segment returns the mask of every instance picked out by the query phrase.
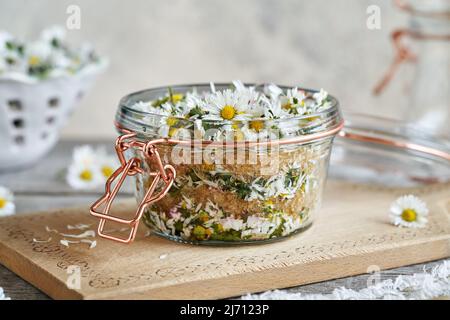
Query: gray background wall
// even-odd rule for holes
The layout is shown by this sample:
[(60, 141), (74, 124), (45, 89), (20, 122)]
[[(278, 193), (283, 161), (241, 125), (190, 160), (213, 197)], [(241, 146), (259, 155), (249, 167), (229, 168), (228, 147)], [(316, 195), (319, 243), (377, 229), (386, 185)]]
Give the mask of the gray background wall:
[[(66, 9), (69, 4), (77, 4), (81, 9), (81, 29), (67, 32), (72, 43), (88, 40), (93, 43), (99, 52), (109, 57), (111, 64), (108, 70), (99, 80), (94, 90), (83, 101), (62, 133), (67, 137), (111, 137), (115, 135), (112, 124), (113, 115), (119, 99), (127, 93), (148, 87), (189, 82), (224, 81), (235, 79), (252, 82), (263, 82), (268, 81), (314, 88), (322, 87), (338, 97), (344, 109), (393, 116), (398, 116), (402, 93), (393, 86), (380, 98), (374, 98), (371, 94), (371, 89), (391, 61), (392, 53), (389, 35), (393, 28), (405, 24), (406, 15), (393, 8), (391, 0), (311, 0), (128, 0), (64, 1), (58, 0), (0, 0), (0, 28), (24, 37), (34, 37), (42, 27), (54, 24), (65, 24), (67, 18)], [(381, 7), (381, 30), (369, 30), (366, 26), (367, 6), (375, 4)]]

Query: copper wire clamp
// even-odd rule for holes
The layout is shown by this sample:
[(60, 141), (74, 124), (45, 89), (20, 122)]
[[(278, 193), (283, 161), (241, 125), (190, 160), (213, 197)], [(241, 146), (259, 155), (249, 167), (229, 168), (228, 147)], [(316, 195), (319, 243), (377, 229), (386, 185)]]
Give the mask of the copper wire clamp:
[[(129, 132), (118, 137), (116, 141), (115, 149), (121, 165), (108, 179), (105, 186), (105, 194), (92, 205), (89, 212), (94, 216), (100, 218), (98, 229), (98, 235), (104, 238), (117, 241), (123, 243), (129, 243), (134, 240), (140, 220), (147, 207), (163, 198), (167, 193), (175, 180), (176, 174), (174, 167), (170, 165), (163, 165), (157, 149), (155, 145), (165, 140), (153, 140), (146, 143), (140, 142), (134, 139), (137, 134)], [(138, 207), (134, 218), (130, 219), (125, 219), (110, 215), (110, 211), (112, 204), (126, 177), (138, 174), (143, 174), (143, 170), (140, 166), (141, 160), (135, 157), (125, 160), (124, 152), (131, 147), (136, 147), (142, 154), (144, 159), (148, 159), (156, 164), (157, 170), (148, 174), (154, 178), (150, 186)], [(104, 228), (106, 221), (111, 221), (129, 226), (131, 230), (127, 238), (123, 238), (104, 233)], [(160, 181), (164, 182), (164, 186), (160, 191), (155, 194), (156, 189)], [(112, 186), (115, 181), (116, 185)]]

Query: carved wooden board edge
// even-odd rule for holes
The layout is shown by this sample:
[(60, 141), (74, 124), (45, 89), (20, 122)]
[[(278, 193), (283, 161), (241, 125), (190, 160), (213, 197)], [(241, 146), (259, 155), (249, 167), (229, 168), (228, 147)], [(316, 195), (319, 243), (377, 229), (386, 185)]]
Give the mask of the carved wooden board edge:
[[(183, 299), (188, 298), (223, 298), (258, 291), (311, 283), (364, 273), (368, 271), (358, 267), (362, 265), (377, 264), (382, 269), (394, 268), (409, 263), (412, 255), (416, 263), (439, 259), (449, 256), (449, 241), (450, 237), (447, 230), (440, 228), (439, 224), (432, 224), (427, 232), (419, 231), (422, 236), (433, 235), (434, 242), (413, 241), (407, 246), (386, 250), (381, 244), (378, 251), (366, 252), (354, 248), (364, 243), (371, 243), (377, 245), (393, 239), (414, 239), (417, 231), (413, 230), (399, 236), (392, 235), (386, 238), (386, 236), (376, 237), (369, 235), (358, 241), (336, 243), (315, 247), (317, 254), (333, 250), (337, 245), (346, 250), (347, 256), (341, 257), (332, 257), (308, 263), (303, 262), (287, 264), (283, 267), (278, 266), (275, 271), (268, 274), (266, 268), (255, 271), (239, 274), (233, 274), (216, 278), (208, 279), (208, 286), (201, 280), (189, 282), (190, 293), (186, 294), (186, 283), (176, 284), (139, 291), (117, 291), (109, 290), (95, 294), (87, 294), (67, 289), (64, 283), (50, 274), (44, 269), (37, 265), (27, 265), (30, 261), (1, 242), (0, 259), (6, 266), (47, 293), (53, 298), (64, 299), (152, 298), (154, 299), (175, 298)], [(16, 264), (8, 263), (12, 260), (28, 262), (19, 264), (25, 269), (29, 267), (39, 267), (35, 273), (45, 277), (46, 281), (33, 279)], [(23, 241), (28, 241), (33, 234), (27, 234), (27, 229), (15, 230), (16, 237), (25, 237)], [(34, 245), (38, 251), (46, 249), (49, 254), (53, 249), (45, 245), (35, 243)], [(65, 256), (66, 263), (83, 262), (77, 260), (77, 256)], [(260, 254), (258, 257), (245, 257), (246, 261), (261, 258)], [(290, 252), (281, 252), (278, 258), (282, 258)], [(39, 215), (33, 215), (28, 218), (40, 219)], [(245, 283), (245, 287), (239, 287), (240, 283)], [(303, 248), (309, 252), (313, 248)], [(306, 275), (305, 280), (298, 280)], [(243, 259), (236, 256), (234, 260)], [(233, 262), (233, 256), (228, 262)], [(117, 281), (124, 281), (119, 277)], [(402, 255), (398, 254), (400, 248)], [(276, 277), (282, 273), (282, 277)], [(6, 261), (4, 256), (9, 257)], [(418, 252), (421, 256), (417, 257)]]
[[(447, 215), (444, 220), (431, 222), (426, 229), (416, 230), (400, 230), (394, 233), (384, 234), (368, 234), (359, 238), (325, 243), (312, 247), (293, 246), (275, 256), (271, 253), (265, 254), (260, 250), (252, 255), (243, 255), (237, 254), (224, 260), (224, 264), (251, 265), (251, 261), (258, 261), (258, 268), (250, 267), (246, 272), (234, 273), (229, 271), (207, 279), (201, 278), (196, 279), (192, 278), (180, 282), (177, 278), (186, 276), (196, 265), (188, 265), (173, 271), (169, 265), (163, 272), (172, 276), (163, 286), (136, 287), (142, 279), (153, 275), (143, 273), (141, 279), (132, 273), (128, 279), (126, 274), (104, 280), (118, 285), (109, 285), (93, 273), (90, 280), (95, 288), (100, 290), (87, 292), (83, 291), (69, 290), (62, 279), (48, 271), (9, 244), (9, 239), (4, 232), (13, 232), (15, 239), (31, 244), (34, 250), (54, 259), (58, 258), (58, 268), (64, 270), (71, 263), (88, 265), (88, 261), (83, 261), (74, 253), (61, 250), (60, 245), (33, 243), (33, 230), (24, 228), (22, 220), (44, 221), (50, 217), (56, 218), (65, 215), (72, 217), (70, 213), (85, 217), (87, 221), (94, 221), (86, 213), (86, 208), (75, 208), (58, 210), (39, 214), (20, 215), (13, 217), (0, 219), (0, 227), (4, 236), (0, 235), (0, 262), (10, 269), (54, 298), (61, 299), (111, 299), (120, 298), (124, 299), (141, 298), (164, 299), (211, 299), (237, 296), (242, 294), (317, 282), (366, 273), (366, 265), (378, 265), (381, 270), (393, 268), (413, 263), (419, 263), (444, 258), (450, 256), (450, 229), (448, 224), (450, 211), (450, 200), (443, 200), (439, 205)], [(207, 266), (202, 266), (198, 271), (210, 271)], [(307, 253), (308, 259), (298, 258), (303, 254)], [(129, 201), (124, 206), (129, 206)]]

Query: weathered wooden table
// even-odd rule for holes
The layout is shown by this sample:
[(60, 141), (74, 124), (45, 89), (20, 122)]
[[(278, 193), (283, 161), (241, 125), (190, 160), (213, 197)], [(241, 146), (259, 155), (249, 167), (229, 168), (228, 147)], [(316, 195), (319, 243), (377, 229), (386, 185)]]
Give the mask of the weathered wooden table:
[[(70, 161), (73, 147), (87, 143), (82, 141), (66, 141), (60, 142), (56, 148), (44, 159), (34, 166), (25, 170), (11, 173), (0, 173), (0, 185), (6, 186), (15, 193), (15, 200), (18, 214), (36, 211), (89, 204), (99, 197), (102, 190), (88, 192), (84, 191), (75, 191), (68, 186), (64, 179), (64, 171)], [(0, 264), (0, 286), (11, 299), (50, 299), (47, 295), (20, 278)], [(291, 292), (300, 292), (305, 294), (316, 293), (326, 294), (341, 286), (357, 290), (366, 287), (371, 274), (362, 275), (287, 289)], [(433, 262), (379, 272), (379, 280), (391, 279), (401, 275), (407, 275), (422, 272), (424, 268), (431, 268), (439, 262)], [(113, 141), (99, 141), (95, 142), (89, 141), (88, 143), (94, 145), (103, 145), (112, 153)], [(130, 192), (122, 196), (123, 197), (131, 196)]]

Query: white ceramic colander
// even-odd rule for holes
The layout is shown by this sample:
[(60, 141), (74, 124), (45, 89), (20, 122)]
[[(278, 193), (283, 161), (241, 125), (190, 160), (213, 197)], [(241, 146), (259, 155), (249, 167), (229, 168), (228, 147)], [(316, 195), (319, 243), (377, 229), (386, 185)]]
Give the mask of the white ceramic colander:
[(97, 75), (106, 67), (102, 64), (89, 66), (73, 76), (64, 76), (40, 80), (22, 76), (12, 76), (0, 78), (0, 172), (28, 166), (42, 157), (55, 145), (58, 140), (60, 130), (67, 121), (75, 106), (93, 84)]

